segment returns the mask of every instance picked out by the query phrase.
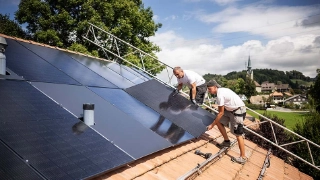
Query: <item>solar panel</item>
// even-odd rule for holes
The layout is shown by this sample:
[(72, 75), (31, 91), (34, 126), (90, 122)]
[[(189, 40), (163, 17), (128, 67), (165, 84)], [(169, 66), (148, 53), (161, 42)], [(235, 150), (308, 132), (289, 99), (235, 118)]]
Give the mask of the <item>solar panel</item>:
[[(84, 103), (91, 103), (95, 104), (94, 115), (95, 125), (91, 127), (97, 131), (116, 145), (135, 158), (139, 158), (168, 147), (172, 146), (172, 144), (151, 130), (145, 127), (127, 114), (119, 109), (84, 86), (80, 86), (61, 84), (56, 84), (36, 82), (32, 82), (32, 84), (78, 117), (82, 117), (83, 111), (82, 107)], [(154, 143), (147, 143), (151, 141)]]
[(139, 84), (148, 80), (145, 76), (142, 75), (128, 67), (121, 65), (120, 65), (116, 63), (111, 63), (107, 65), (108, 68), (112, 70), (129, 80), (135, 84)]
[(198, 137), (206, 131), (206, 126), (212, 123), (216, 116), (203, 109), (191, 104), (191, 102), (182, 96), (178, 95), (174, 96), (172, 95), (173, 89), (166, 86), (155, 80), (150, 80), (148, 81), (129, 88), (125, 89), (125, 91), (135, 98), (153, 109), (163, 116), (184, 129), (192, 135)]
[(23, 160), (28, 161), (28, 164), (36, 169), (41, 175), (47, 179), (82, 179), (87, 178), (109, 171), (135, 160), (112, 143), (87, 126), (64, 109), (34, 88), (29, 83), (21, 81), (0, 80), (0, 98), (4, 98), (6, 103), (1, 103), (1, 110), (7, 111), (11, 111), (11, 113), (28, 115), (26, 119), (22, 117), (16, 118), (8, 113), (1, 114), (0, 124), (0, 140), (16, 152)]
[(173, 144), (177, 144), (196, 138), (190, 134), (180, 127), (170, 121), (161, 115), (134, 98), (122, 90), (117, 89), (99, 88), (95, 88), (91, 87), (90, 89), (97, 94), (105, 99), (119, 109), (129, 115), (144, 126), (150, 129), (159, 135), (166, 139)]
[[(125, 88), (133, 86), (137, 80), (131, 79), (133, 78), (129, 76), (129, 74), (122, 72), (124, 73), (118, 74), (116, 71), (112, 70), (109, 68), (107, 67), (111, 64), (115, 64), (115, 63), (107, 61), (104, 61), (96, 59), (90, 57), (82, 56), (75, 54), (69, 53), (69, 55), (81, 63), (97, 73), (120, 88)], [(135, 78), (137, 77), (139, 76), (135, 76)]]
[(37, 180), (44, 179), (39, 175), (37, 174), (35, 170), (31, 167), (27, 165), (27, 163), (18, 157), (13, 151), (9, 149), (4, 145), (0, 142), (0, 170), (0, 179), (7, 179), (5, 180), (14, 179), (22, 179), (20, 180), (27, 179)]
[(99, 75), (82, 64), (75, 60), (64, 52), (56, 49), (45, 47), (40, 46), (22, 42), (18, 42), (39, 56), (43, 59), (62, 71), (83, 85), (91, 86), (108, 87), (113, 87), (115, 88), (116, 86), (105, 79)]
[(10, 39), (7, 39), (8, 46), (5, 53), (6, 57), (7, 67), (17, 74), (25, 79), (34, 81), (49, 82), (61, 83), (68, 84), (75, 84), (80, 85), (80, 83), (73, 79), (69, 76), (57, 68), (45, 61), (37, 55), (33, 53), (29, 50), (14, 40)]

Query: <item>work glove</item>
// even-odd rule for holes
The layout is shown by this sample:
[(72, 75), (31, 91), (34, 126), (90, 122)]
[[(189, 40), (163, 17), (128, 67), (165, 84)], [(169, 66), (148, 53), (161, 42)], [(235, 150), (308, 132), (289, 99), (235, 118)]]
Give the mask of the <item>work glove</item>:
[(195, 100), (196, 99), (191, 99), (191, 101), (194, 105), (198, 105), (197, 104)]
[(173, 92), (172, 96), (174, 96), (178, 94), (179, 94), (179, 90), (178, 89), (174, 89)]

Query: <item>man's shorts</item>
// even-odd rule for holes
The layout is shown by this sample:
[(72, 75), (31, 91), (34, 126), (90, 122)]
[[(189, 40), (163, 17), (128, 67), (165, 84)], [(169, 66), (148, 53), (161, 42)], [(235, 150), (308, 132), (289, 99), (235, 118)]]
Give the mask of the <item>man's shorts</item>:
[[(195, 99), (197, 103), (202, 104), (204, 101), (207, 90), (207, 86), (205, 82), (204, 84), (197, 86), (196, 87), (196, 94)], [(192, 97), (192, 89), (190, 89), (189, 96)]]
[[(243, 121), (245, 117), (246, 109), (245, 107), (240, 107), (240, 108), (233, 113), (233, 112), (225, 110), (224, 113), (224, 114), (220, 120), (220, 123), (224, 125), (224, 126), (228, 126), (229, 121), (230, 123), (230, 132), (236, 136), (241, 136), (242, 134), (235, 133), (235, 128), (237, 129), (239, 125), (239, 124), (243, 125)], [(234, 115), (235, 114), (237, 115)], [(244, 116), (241, 116), (242, 115)]]

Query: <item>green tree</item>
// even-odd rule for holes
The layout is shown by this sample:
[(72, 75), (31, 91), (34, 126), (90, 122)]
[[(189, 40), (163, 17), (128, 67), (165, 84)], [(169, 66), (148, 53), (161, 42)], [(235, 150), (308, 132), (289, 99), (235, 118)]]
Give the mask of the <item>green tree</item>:
[(315, 79), (316, 79), (314, 84), (310, 89), (309, 93), (312, 97), (314, 101), (314, 105), (315, 105), (317, 111), (320, 113), (320, 69), (317, 69), (317, 73), (318, 73)]
[(28, 36), (26, 36), (27, 34), (16, 21), (12, 20), (10, 20), (9, 15), (5, 14), (5, 15), (0, 14), (0, 32), (1, 34), (5, 34), (9, 36), (12, 36), (21, 38), (25, 38)]
[(244, 90), (245, 82), (242, 78), (239, 78), (235, 80), (228, 80), (225, 86), (226, 87), (232, 90), (237, 94), (243, 94)]
[[(26, 23), (29, 31), (33, 40), (43, 43), (64, 48), (70, 48), (76, 50), (81, 50), (81, 52), (86, 52), (85, 47), (90, 54), (94, 54), (98, 47), (86, 41), (82, 36), (87, 31), (89, 23), (95, 24), (104, 30), (111, 33), (119, 38), (140, 49), (154, 56), (154, 53), (160, 51), (159, 47), (151, 42), (148, 37), (153, 36), (158, 29), (163, 25), (156, 23), (152, 20), (153, 14), (151, 8), (145, 8), (141, 0), (111, 0), (107, 1), (103, 0), (21, 0), (18, 11), (14, 14), (19, 23)], [(146, 69), (152, 69), (154, 74), (159, 72), (165, 67), (159, 66), (158, 62), (150, 58), (144, 60)], [(123, 54), (129, 54), (132, 50), (126, 46), (120, 46), (119, 51)], [(132, 62), (139, 61), (138, 57), (131, 55), (125, 58)], [(101, 50), (100, 56), (104, 56)]]
[[(301, 121), (295, 125), (294, 131), (300, 135), (308, 139), (317, 144), (320, 144), (320, 114), (316, 112), (312, 112), (305, 116), (305, 121)], [(296, 160), (293, 161), (293, 164), (302, 171), (314, 177), (314, 179), (320, 179), (320, 171), (296, 159)], [(312, 162), (311, 159), (308, 149), (308, 145), (305, 143), (299, 143), (293, 146), (293, 152), (296, 154), (309, 162)], [(319, 148), (311, 144), (309, 144), (312, 154), (315, 165), (319, 165), (320, 163), (320, 153)], [(302, 140), (296, 137), (296, 138), (292, 140)]]
[[(273, 126), (273, 130), (272, 128), (270, 124), (271, 123), (262, 123), (268, 120), (261, 118), (260, 119), (261, 123), (258, 130), (256, 130), (256, 132), (265, 138), (275, 143), (276, 143), (273, 133), (273, 131), (276, 135), (277, 141), (280, 144), (284, 144), (290, 142), (289, 136), (287, 134), (285, 130), (277, 126)], [(271, 148), (274, 155), (281, 158), (282, 159), (287, 160), (288, 158), (288, 153), (272, 145), (268, 142), (264, 140), (252, 133), (248, 131), (246, 133), (245, 131), (246, 137), (246, 138), (254, 142), (263, 148), (267, 149)], [(264, 116), (283, 126), (285, 126), (284, 124), (285, 120), (277, 117), (276, 115), (271, 116), (270, 114), (267, 114), (267, 110), (263, 115)], [(284, 148), (288, 150), (291, 150), (292, 146), (285, 146)]]
[(257, 94), (255, 85), (254, 81), (248, 77), (246, 77), (244, 85), (243, 94), (245, 94), (249, 99), (252, 96)]

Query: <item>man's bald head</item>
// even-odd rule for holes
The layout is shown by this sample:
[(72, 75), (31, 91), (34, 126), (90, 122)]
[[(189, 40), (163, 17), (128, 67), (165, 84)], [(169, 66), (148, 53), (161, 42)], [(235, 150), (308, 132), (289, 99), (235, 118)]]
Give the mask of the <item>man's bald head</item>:
[(184, 76), (183, 69), (180, 67), (174, 67), (173, 70), (173, 74), (179, 79), (183, 77)]

